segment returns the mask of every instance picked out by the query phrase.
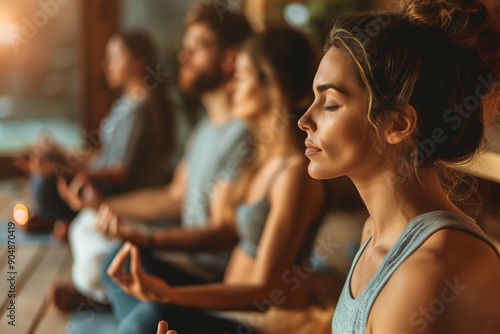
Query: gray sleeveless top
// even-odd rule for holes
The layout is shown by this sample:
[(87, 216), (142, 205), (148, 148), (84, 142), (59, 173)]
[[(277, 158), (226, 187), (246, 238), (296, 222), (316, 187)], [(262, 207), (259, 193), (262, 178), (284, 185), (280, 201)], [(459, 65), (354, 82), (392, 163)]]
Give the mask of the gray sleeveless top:
[[(274, 172), (267, 185), (264, 197), (253, 203), (248, 204), (244, 203), (239, 205), (236, 210), (236, 225), (238, 233), (240, 239), (239, 244), (246, 253), (255, 258), (257, 255), (258, 248), (270, 208), (269, 197), (269, 192), (278, 175), (284, 168), (288, 162), (288, 158), (284, 158), (281, 164)], [(312, 248), (313, 242), (319, 226), (320, 218), (308, 232), (296, 259), (296, 263), (301, 263), (303, 259), (309, 256)]]
[(239, 244), (247, 253), (253, 257), (256, 257), (258, 246), (270, 208), (269, 197), (269, 192), (272, 185), (282, 169), (286, 166), (287, 159), (285, 158), (272, 175), (267, 185), (264, 197), (257, 201), (249, 204), (243, 203), (239, 204), (236, 210), (236, 225), (238, 234), (240, 239)]
[(410, 256), (432, 235), (441, 229), (457, 229), (468, 233), (486, 242), (493, 248), (500, 258), (500, 254), (494, 245), (485, 235), (473, 219), (466, 216), (444, 211), (434, 211), (417, 216), (410, 221), (396, 243), (386, 255), (376, 273), (358, 297), (353, 299), (350, 290), (351, 277), (358, 260), (372, 237), (367, 240), (358, 252), (354, 260), (342, 291), (333, 317), (332, 328), (333, 334), (365, 334), (368, 318), (372, 307), (376, 299), (397, 268)]

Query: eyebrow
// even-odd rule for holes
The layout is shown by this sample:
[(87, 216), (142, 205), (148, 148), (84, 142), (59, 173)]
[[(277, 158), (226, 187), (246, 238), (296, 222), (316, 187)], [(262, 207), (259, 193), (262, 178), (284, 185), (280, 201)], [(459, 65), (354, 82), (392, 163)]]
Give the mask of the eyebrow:
[(331, 89), (335, 90), (344, 95), (347, 95), (346, 91), (343, 89), (339, 87), (329, 83), (324, 83), (326, 84), (320, 84), (316, 86), (316, 90), (319, 92), (323, 92), (329, 89)]

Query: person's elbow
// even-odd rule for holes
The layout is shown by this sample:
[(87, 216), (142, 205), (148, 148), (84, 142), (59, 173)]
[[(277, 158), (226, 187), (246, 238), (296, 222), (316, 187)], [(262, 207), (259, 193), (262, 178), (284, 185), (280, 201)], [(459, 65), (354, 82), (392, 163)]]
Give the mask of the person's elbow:
[(213, 244), (214, 248), (213, 251), (224, 251), (232, 248), (236, 245), (239, 240), (238, 234), (235, 229), (225, 224), (220, 224), (216, 226), (215, 225), (214, 229), (216, 233), (216, 238), (215, 236)]
[(129, 180), (129, 172), (127, 168), (123, 166), (117, 166), (112, 168), (111, 167), (110, 173), (112, 177), (111, 178), (111, 182), (115, 184), (124, 184), (128, 182)]

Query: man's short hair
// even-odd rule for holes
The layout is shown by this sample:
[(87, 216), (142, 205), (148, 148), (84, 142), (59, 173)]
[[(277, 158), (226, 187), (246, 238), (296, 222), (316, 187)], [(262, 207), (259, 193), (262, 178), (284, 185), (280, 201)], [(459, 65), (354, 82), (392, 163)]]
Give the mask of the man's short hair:
[(216, 35), (223, 48), (238, 47), (252, 33), (252, 29), (248, 21), (242, 13), (228, 8), (222, 8), (213, 3), (201, 3), (199, 2), (192, 5), (187, 14), (185, 22), (186, 27), (196, 24), (206, 24)]

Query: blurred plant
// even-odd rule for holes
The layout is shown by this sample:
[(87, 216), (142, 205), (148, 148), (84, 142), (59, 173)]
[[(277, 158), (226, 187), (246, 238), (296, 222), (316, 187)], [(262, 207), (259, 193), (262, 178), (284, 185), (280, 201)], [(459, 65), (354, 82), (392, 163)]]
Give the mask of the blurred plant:
[(310, 20), (309, 24), (311, 31), (314, 36), (320, 43), (324, 42), (335, 20), (341, 15), (349, 12), (356, 11), (367, 10), (372, 8), (373, 0), (308, 0), (307, 5), (310, 11)]

